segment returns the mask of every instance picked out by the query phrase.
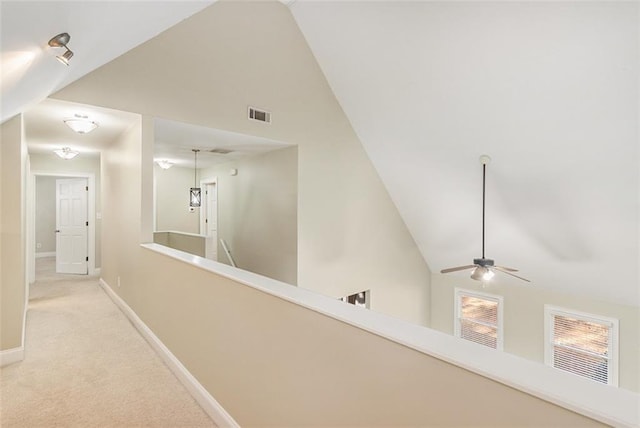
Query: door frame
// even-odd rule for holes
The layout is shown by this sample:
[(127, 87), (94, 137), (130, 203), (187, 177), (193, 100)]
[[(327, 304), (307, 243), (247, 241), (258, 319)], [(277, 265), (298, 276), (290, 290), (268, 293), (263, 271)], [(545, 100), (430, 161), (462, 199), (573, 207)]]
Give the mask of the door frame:
[[(201, 205), (200, 211), (199, 234), (204, 236), (208, 236), (205, 221), (209, 207), (208, 206), (208, 198), (202, 198), (202, 201), (207, 201)], [(208, 185), (215, 185), (216, 189), (216, 192), (218, 192), (218, 180), (217, 176), (213, 177), (206, 177), (201, 179), (199, 184), (201, 189)], [(218, 212), (216, 212), (216, 220), (219, 226)], [(214, 244), (217, 248), (218, 243), (217, 240)], [(216, 199), (219, 200), (219, 194)], [(219, 239), (219, 233), (218, 236)]]
[(100, 269), (95, 267), (96, 247), (95, 249), (96, 203), (96, 197), (95, 174), (79, 172), (75, 173), (52, 172), (46, 171), (31, 171), (29, 179), (28, 194), (27, 196), (31, 202), (27, 210), (29, 234), (28, 235), (28, 252), (29, 284), (35, 281), (35, 249), (36, 244), (35, 231), (36, 183), (36, 177), (41, 176), (46, 176), (64, 178), (86, 178), (89, 188), (87, 202), (87, 217), (89, 221), (87, 247), (89, 260), (88, 263), (88, 275), (99, 275)]

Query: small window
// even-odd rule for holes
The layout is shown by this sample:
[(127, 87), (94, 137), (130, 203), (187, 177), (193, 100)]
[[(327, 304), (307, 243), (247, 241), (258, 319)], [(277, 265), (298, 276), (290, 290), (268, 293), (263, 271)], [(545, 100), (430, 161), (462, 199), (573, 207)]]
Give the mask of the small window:
[(601, 383), (617, 386), (617, 363), (618, 321), (614, 319), (593, 315), (545, 305), (545, 363), (553, 367), (579, 375)]
[(499, 296), (459, 289), (455, 289), (455, 294), (456, 307), (455, 316), (455, 336), (495, 349), (503, 350), (502, 311), (503, 298)]

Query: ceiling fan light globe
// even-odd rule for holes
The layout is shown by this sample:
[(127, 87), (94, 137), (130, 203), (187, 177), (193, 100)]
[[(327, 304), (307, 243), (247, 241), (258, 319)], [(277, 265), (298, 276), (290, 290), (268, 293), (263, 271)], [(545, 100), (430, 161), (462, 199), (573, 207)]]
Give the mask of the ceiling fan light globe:
[(486, 273), (485, 271), (482, 275), (482, 280), (487, 281), (491, 280), (495, 275), (495, 273), (490, 269), (486, 269)]
[(470, 277), (475, 280), (482, 281), (483, 277), (484, 274), (487, 269), (481, 266), (479, 266), (475, 268), (471, 274)]
[(495, 273), (490, 269), (483, 266), (477, 266), (472, 273), (471, 276), (472, 279), (480, 281), (488, 281), (492, 279), (495, 275)]

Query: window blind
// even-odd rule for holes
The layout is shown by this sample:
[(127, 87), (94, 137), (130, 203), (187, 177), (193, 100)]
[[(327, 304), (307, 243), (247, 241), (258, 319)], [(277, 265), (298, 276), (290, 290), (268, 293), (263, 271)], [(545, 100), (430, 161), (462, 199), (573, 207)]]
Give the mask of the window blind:
[(613, 337), (613, 324), (606, 320), (589, 319), (565, 313), (551, 312), (552, 334), (552, 366), (602, 383), (609, 384), (612, 370), (612, 347), (614, 342)]
[(462, 338), (468, 340), (496, 349), (498, 348), (499, 328), (499, 299), (488, 298), (458, 292), (458, 312), (457, 335)]

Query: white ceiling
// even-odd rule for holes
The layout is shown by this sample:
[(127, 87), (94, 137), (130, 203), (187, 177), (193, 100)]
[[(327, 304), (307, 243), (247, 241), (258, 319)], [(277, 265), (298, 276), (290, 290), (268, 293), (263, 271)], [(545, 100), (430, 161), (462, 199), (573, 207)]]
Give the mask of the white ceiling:
[[(72, 1), (4, 1), (0, 2), (0, 19), (1, 35), (0, 39), (2, 72), (0, 106), (1, 122), (33, 106), (54, 92), (124, 53), (216, 1), (104, 1), (94, 0)], [(64, 53), (64, 49), (51, 49), (47, 44), (51, 37), (66, 31), (71, 37), (68, 47), (75, 53), (68, 68), (57, 61), (54, 56)]]
[[(140, 120), (140, 115), (133, 113), (47, 98), (24, 113), (25, 135), (29, 152), (50, 154), (57, 149), (68, 147), (79, 152), (81, 156), (97, 155), (127, 129)], [(158, 118), (154, 122), (154, 159), (170, 161), (174, 166), (193, 168), (195, 163), (193, 149), (198, 149), (198, 168), (207, 168), (216, 164), (227, 162), (291, 146), (292, 145), (268, 139)], [(73, 118), (75, 114), (83, 116), (98, 124), (98, 128), (87, 134), (79, 134), (73, 131), (64, 123), (65, 119)], [(211, 153), (213, 149), (231, 150), (227, 154)]]
[[(480, 255), (481, 177), (480, 154), (492, 156), (487, 178), (487, 231), (486, 254), (499, 264), (518, 268), (535, 286), (635, 305), (639, 304), (639, 201), (640, 197), (638, 131), (638, 4), (630, 2), (337, 2), (297, 0), (289, 6), (339, 101), (433, 272), (469, 262)], [(49, 94), (212, 2), (2, 2), (2, 121), (34, 105)], [(45, 41), (62, 30), (71, 33), (72, 66), (66, 69), (56, 61)], [(32, 52), (32, 63), (20, 66), (21, 52)], [(190, 152), (191, 141), (182, 143), (182, 152)]]
[[(25, 139), (30, 153), (50, 153), (57, 148), (68, 147), (79, 152), (81, 156), (96, 155), (141, 118), (138, 114), (52, 99), (46, 99), (40, 103), (26, 111), (24, 115), (25, 127)], [(179, 122), (156, 118), (154, 122), (154, 160), (167, 160), (178, 166), (194, 168), (194, 154), (192, 149), (199, 149), (198, 160), (198, 168), (206, 168), (219, 163), (229, 162), (234, 160), (291, 146), (277, 141)], [(86, 116), (100, 126), (88, 134), (78, 134), (71, 130), (63, 121), (68, 118), (73, 118), (75, 114)], [(226, 154), (210, 153), (211, 149), (223, 149), (232, 151)]]
[[(24, 113), (25, 137), (30, 153), (50, 153), (54, 150), (64, 147), (69, 147), (77, 151), (82, 155), (97, 154), (129, 127), (140, 120), (140, 116), (136, 114), (67, 102), (53, 99), (46, 99)], [(79, 134), (73, 131), (64, 123), (64, 119), (73, 118), (75, 114), (86, 116), (90, 120), (95, 122), (100, 126), (88, 134)]]
[[(155, 160), (168, 160), (177, 166), (194, 167), (194, 156), (193, 149), (199, 149), (197, 168), (206, 168), (216, 164), (236, 160), (241, 158), (287, 147), (291, 145), (264, 138), (246, 135), (158, 118), (155, 121), (155, 137), (154, 156)], [(210, 153), (211, 149), (219, 149), (232, 150), (227, 154)]]

